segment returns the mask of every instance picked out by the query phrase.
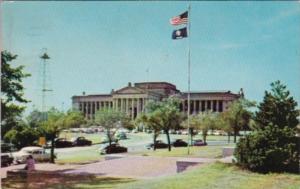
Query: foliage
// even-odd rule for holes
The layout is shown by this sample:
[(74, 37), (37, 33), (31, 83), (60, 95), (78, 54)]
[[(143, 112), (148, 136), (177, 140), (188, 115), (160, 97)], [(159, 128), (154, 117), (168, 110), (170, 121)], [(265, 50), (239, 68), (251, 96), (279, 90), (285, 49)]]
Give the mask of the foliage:
[(69, 110), (66, 114), (64, 120), (64, 128), (77, 128), (81, 126), (81, 125), (86, 123), (84, 116), (81, 111), (75, 111)]
[[(149, 129), (153, 131), (153, 144), (157, 143), (156, 142), (156, 140), (159, 135), (162, 128), (163, 128), (161, 124), (160, 125), (160, 120), (157, 114), (158, 113), (154, 111), (149, 111), (147, 114), (143, 113), (139, 115), (136, 119), (136, 123), (138, 124), (141, 123), (145, 125), (147, 129)], [(155, 106), (155, 103), (153, 102), (149, 102), (148, 107)], [(154, 145), (153, 148), (154, 152), (156, 149), (156, 145)], [(150, 108), (148, 109), (150, 110)]]
[(47, 120), (47, 112), (42, 112), (37, 110), (33, 110), (27, 117), (26, 119), (28, 123), (29, 126), (33, 128), (37, 128), (41, 126), (42, 122)]
[(261, 173), (272, 172), (299, 172), (299, 158), (300, 140), (295, 136), (295, 132), (291, 129), (287, 127), (281, 129), (280, 127), (272, 125), (264, 127), (264, 130), (259, 130), (252, 134), (240, 139), (240, 141), (237, 145), (237, 148), (235, 152), (235, 156), (237, 159), (240, 165), (254, 171), (263, 172)]
[[(31, 75), (23, 72), (24, 66), (20, 66), (13, 68), (9, 63), (17, 58), (17, 55), (13, 55), (9, 52), (5, 51), (2, 51), (1, 54), (1, 110), (1, 138), (11, 129), (18, 124), (21, 119), (21, 115), (25, 107), (18, 104), (20, 103), (25, 103), (29, 102), (24, 98), (24, 88), (22, 84), (23, 79)], [(19, 102), (17, 104), (14, 102)]]
[(235, 154), (240, 165), (254, 171), (263, 172), (282, 172), (286, 171), (291, 172), (299, 172), (299, 155), (300, 143), (299, 138), (296, 137), (296, 126), (298, 122), (296, 120), (297, 114), (295, 109), (296, 103), (293, 98), (289, 96), (289, 91), (286, 90), (286, 86), (283, 85), (278, 81), (271, 84), (272, 88), (271, 92), (265, 92), (265, 96), (263, 101), (259, 106), (259, 110), (255, 115), (256, 124), (255, 125), (256, 131), (243, 139), (237, 144), (237, 148)]
[(299, 122), (298, 123), (297, 116), (299, 115), (299, 111), (296, 110), (297, 103), (290, 94), (285, 85), (281, 84), (280, 80), (275, 82), (271, 83), (271, 88), (272, 86), (271, 92), (265, 91), (265, 95), (262, 103), (259, 104), (258, 109), (255, 116), (255, 120), (259, 125), (262, 129), (266, 126), (270, 124), (276, 125), (282, 128), (286, 126), (291, 128), (295, 128)]
[[(236, 142), (236, 137), (238, 134), (240, 130), (249, 130), (249, 123), (251, 119), (252, 114), (248, 109), (254, 106), (254, 102), (249, 101), (243, 98), (239, 99), (239, 100), (232, 102), (229, 106), (228, 110), (222, 113), (222, 117), (227, 126), (224, 128), (226, 129), (228, 133), (233, 131), (234, 137), (234, 142)], [(228, 127), (229, 124), (232, 128)]]
[(155, 101), (148, 103), (147, 108), (146, 106), (147, 113), (149, 117), (151, 122), (154, 123), (153, 126), (157, 127), (156, 130), (161, 129), (166, 133), (168, 144), (168, 150), (171, 151), (171, 144), (170, 137), (169, 133), (170, 129), (175, 129), (179, 127), (182, 120), (182, 115), (180, 112), (179, 108), (180, 100), (174, 97), (170, 97), (168, 98), (162, 100), (164, 101)]
[(232, 134), (233, 130), (228, 119), (226, 118), (229, 117), (229, 112), (225, 111), (226, 112), (223, 112), (217, 115), (216, 122), (216, 128), (221, 130), (227, 133), (228, 140), (227, 140), (229, 144), (230, 142), (230, 137)]
[[(105, 128), (107, 137), (109, 141), (109, 146), (111, 146), (112, 141), (116, 131), (123, 125), (126, 125), (128, 121), (128, 119), (126, 115), (122, 112), (111, 108), (105, 108), (107, 109), (102, 109), (97, 111), (95, 114), (95, 123), (100, 125)], [(127, 122), (126, 123), (126, 124), (123, 123)]]
[(26, 146), (30, 146), (35, 145), (40, 133), (39, 132), (37, 129), (33, 128), (26, 124), (27, 123), (22, 122), (12, 129), (7, 132), (4, 137), (4, 141), (7, 142), (14, 144), (15, 147), (19, 149)]

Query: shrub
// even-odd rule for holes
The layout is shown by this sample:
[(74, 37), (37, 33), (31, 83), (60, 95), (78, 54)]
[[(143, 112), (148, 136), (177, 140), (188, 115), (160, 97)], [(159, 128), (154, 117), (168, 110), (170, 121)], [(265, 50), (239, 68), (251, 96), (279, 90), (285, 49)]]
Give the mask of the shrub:
[(294, 130), (288, 127), (285, 127), (282, 129), (277, 126), (269, 125), (264, 128), (264, 130), (259, 130), (243, 138), (237, 143), (237, 147), (234, 154), (237, 159), (238, 164), (253, 171), (265, 173), (270, 172), (299, 172), (299, 151), (300, 147), (299, 142), (299, 137), (296, 137)]

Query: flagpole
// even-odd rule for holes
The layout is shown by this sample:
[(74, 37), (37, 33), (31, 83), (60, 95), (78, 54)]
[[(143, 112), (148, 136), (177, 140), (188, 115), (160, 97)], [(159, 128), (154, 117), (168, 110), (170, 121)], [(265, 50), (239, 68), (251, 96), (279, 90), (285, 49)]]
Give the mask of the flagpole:
[(190, 133), (190, 66), (191, 68), (190, 63), (190, 46), (191, 30), (191, 4), (189, 4), (188, 11), (188, 112), (187, 117), (188, 127), (188, 131), (189, 135), (188, 136), (188, 156), (190, 153), (190, 148), (191, 142), (190, 140), (192, 133)]

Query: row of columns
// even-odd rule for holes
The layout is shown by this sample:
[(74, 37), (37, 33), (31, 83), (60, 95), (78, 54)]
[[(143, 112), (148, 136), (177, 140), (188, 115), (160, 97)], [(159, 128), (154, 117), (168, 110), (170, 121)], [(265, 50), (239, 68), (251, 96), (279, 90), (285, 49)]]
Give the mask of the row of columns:
[(80, 102), (79, 105), (79, 110), (84, 113), (85, 117), (89, 119), (94, 119), (95, 112), (98, 110), (106, 108), (111, 108), (112, 106), (112, 102), (110, 101), (91, 101), (89, 102)]
[[(86, 118), (90, 119), (94, 119), (95, 112), (104, 108), (113, 108), (113, 109), (121, 111), (125, 113), (133, 119), (137, 117), (140, 113), (145, 111), (145, 106), (148, 101), (148, 99), (144, 98), (115, 98), (111, 101), (100, 101), (80, 102), (79, 105), (79, 110), (83, 112)], [(196, 114), (200, 112), (204, 112), (210, 110), (214, 112), (223, 112), (224, 110), (225, 105), (223, 100), (190, 100), (190, 114)], [(186, 112), (187, 114), (188, 109), (188, 105), (187, 100), (183, 100), (180, 107), (180, 110)]]
[[(217, 112), (223, 112), (224, 110), (224, 101), (222, 100), (190, 100), (190, 114), (196, 114), (200, 112), (210, 111)], [(183, 100), (185, 101), (182, 101), (181, 108), (180, 106), (181, 111), (188, 112), (188, 104), (187, 100)]]
[(116, 98), (111, 101), (100, 101), (80, 102), (79, 105), (79, 110), (84, 113), (85, 117), (89, 119), (94, 119), (95, 112), (104, 108), (113, 108), (113, 109), (121, 111), (125, 113), (133, 119), (140, 113), (145, 111), (145, 106), (148, 100), (145, 98)]
[(147, 102), (147, 99), (145, 98), (114, 98), (112, 104), (113, 102), (113, 107), (116, 111), (117, 110), (121, 111), (125, 113), (133, 119), (138, 116), (138, 114), (145, 111), (145, 106)]

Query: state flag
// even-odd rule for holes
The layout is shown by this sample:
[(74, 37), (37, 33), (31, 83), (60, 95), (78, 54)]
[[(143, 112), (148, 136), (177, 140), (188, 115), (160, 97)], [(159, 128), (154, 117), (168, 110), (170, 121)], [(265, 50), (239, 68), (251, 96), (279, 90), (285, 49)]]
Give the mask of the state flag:
[(170, 19), (170, 24), (175, 25), (187, 24), (188, 22), (188, 11), (187, 11), (183, 13), (178, 16), (176, 16)]
[(172, 34), (172, 39), (180, 39), (188, 37), (187, 36), (187, 29), (185, 26), (184, 28), (178, 29), (173, 31)]

